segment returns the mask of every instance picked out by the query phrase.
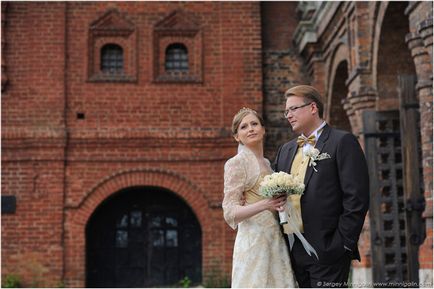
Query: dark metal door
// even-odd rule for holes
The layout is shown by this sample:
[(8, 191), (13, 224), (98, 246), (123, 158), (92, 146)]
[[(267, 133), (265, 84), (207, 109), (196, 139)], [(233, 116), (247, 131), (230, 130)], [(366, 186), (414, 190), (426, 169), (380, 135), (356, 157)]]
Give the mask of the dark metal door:
[(188, 205), (171, 192), (159, 188), (144, 187), (140, 188), (133, 188), (120, 192), (100, 205), (90, 219), (86, 228), (86, 266), (87, 278), (86, 287), (139, 287), (172, 286), (185, 277), (196, 283), (201, 282), (201, 232), (199, 223)]
[[(401, 105), (400, 111), (379, 112), (375, 111), (366, 111), (363, 116), (364, 122), (365, 151), (369, 168), (371, 197), (370, 206), (371, 246), (373, 265), (373, 276), (374, 286), (383, 286), (402, 287), (403, 282), (412, 282), (416, 287), (418, 283), (418, 248), (425, 238), (424, 227), (421, 216), (423, 209), (423, 191), (421, 186), (420, 139), (417, 108), (414, 103), (410, 105), (406, 99), (410, 99), (412, 79), (403, 77), (401, 81), (401, 86), (399, 90)], [(410, 113), (409, 109), (417, 109)]]

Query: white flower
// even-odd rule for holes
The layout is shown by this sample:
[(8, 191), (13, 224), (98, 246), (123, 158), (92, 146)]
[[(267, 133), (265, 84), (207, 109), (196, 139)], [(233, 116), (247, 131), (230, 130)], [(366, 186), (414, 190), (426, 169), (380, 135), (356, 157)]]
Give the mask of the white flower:
[(317, 165), (317, 161), (323, 160), (326, 159), (331, 158), (329, 154), (328, 153), (324, 153), (320, 154), (320, 152), (318, 149), (311, 147), (305, 153), (304, 152), (305, 156), (309, 157), (309, 166), (312, 166), (315, 172), (318, 172), (316, 168), (314, 167)]
[(291, 175), (284, 172), (280, 172), (278, 173), (274, 173), (265, 177), (263, 181), (261, 182), (259, 192), (262, 196), (267, 197), (272, 197), (277, 195), (286, 194), (302, 194), (304, 190), (304, 185), (301, 179), (295, 178)]
[(317, 149), (313, 147), (309, 147), (305, 153), (306, 156), (316, 158), (320, 153), (321, 152)]

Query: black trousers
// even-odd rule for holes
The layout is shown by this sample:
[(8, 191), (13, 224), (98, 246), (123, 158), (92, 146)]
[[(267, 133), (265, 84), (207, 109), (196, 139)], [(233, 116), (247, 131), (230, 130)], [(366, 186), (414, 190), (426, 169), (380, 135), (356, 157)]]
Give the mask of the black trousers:
[(333, 264), (327, 265), (319, 264), (315, 256), (309, 256), (305, 250), (300, 240), (296, 236), (293, 248), (290, 254), (292, 265), (298, 284), (300, 288), (307, 288), (326, 287), (330, 288), (343, 287), (348, 287), (348, 279), (351, 262), (351, 253), (347, 252)]

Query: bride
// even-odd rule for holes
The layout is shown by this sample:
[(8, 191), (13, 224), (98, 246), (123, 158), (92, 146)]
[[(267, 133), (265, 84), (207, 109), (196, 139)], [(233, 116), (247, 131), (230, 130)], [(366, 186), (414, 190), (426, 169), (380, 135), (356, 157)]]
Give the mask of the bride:
[(232, 132), (235, 139), (239, 144), (238, 154), (226, 162), (224, 174), (224, 198), (222, 203), (225, 220), (232, 229), (238, 229), (234, 247), (232, 275), (232, 287), (278, 287), (282, 288), (295, 287), (295, 280), (291, 266), (287, 247), (281, 231), (276, 212), (283, 210), (286, 202), (286, 197), (282, 197), (270, 199), (261, 197), (258, 193), (260, 183), (265, 176), (272, 173), (269, 161), (263, 157), (263, 140), (265, 131), (263, 119), (253, 109), (243, 108), (233, 117)]

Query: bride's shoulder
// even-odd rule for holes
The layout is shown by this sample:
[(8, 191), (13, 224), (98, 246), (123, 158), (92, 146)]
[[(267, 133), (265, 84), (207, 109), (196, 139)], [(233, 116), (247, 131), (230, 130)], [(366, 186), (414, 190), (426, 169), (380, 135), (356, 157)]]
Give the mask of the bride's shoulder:
[(246, 156), (242, 153), (240, 153), (227, 160), (225, 164), (225, 168), (227, 167), (240, 166), (244, 166), (244, 165), (246, 161)]
[(245, 150), (240, 152), (233, 157), (226, 161), (225, 166), (225, 168), (234, 167), (242, 167), (246, 170), (250, 170), (247, 168), (251, 167), (255, 167), (256, 164), (257, 166), (257, 162), (253, 154), (248, 152)]

